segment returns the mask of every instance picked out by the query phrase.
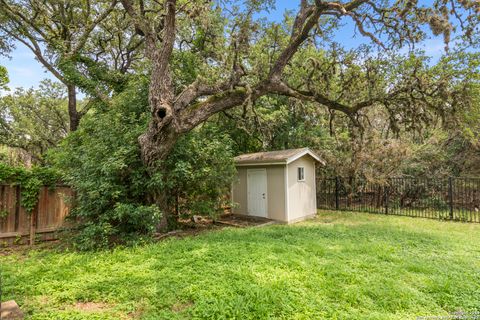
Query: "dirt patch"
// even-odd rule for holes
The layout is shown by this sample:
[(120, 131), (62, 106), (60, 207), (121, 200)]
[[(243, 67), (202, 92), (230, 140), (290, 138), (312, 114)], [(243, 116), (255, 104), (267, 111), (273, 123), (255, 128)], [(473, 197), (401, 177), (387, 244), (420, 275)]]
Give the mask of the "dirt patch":
[(75, 303), (74, 308), (80, 311), (89, 312), (101, 312), (110, 309), (110, 308), (111, 307), (104, 303), (90, 302), (79, 302)]
[(195, 224), (181, 225), (182, 229), (179, 229), (164, 233), (157, 233), (152, 237), (156, 240), (161, 240), (173, 237), (178, 238), (183, 238), (189, 236), (195, 236), (207, 232), (222, 229), (222, 226), (217, 226), (210, 222), (210, 223)]
[(59, 240), (51, 240), (53, 241), (41, 242), (37, 243), (33, 245), (23, 244), (17, 244), (1, 247), (0, 248), (0, 256), (8, 256), (14, 254), (18, 255), (19, 257), (23, 255), (27, 257), (30, 251), (49, 250), (47, 251), (56, 250), (61, 251), (67, 249), (66, 245)]
[(240, 215), (230, 214), (225, 214), (220, 217), (215, 223), (220, 225), (240, 227), (247, 227), (258, 226), (266, 224), (271, 224), (272, 220), (264, 218), (258, 217)]
[(144, 312), (142, 308), (139, 309), (129, 313), (128, 315), (128, 319), (140, 319), (142, 317), (143, 313)]
[(194, 305), (192, 301), (187, 301), (189, 302), (178, 302), (174, 304), (171, 308), (172, 311), (177, 313), (189, 308), (193, 306)]
[(208, 218), (202, 218), (195, 222), (188, 220), (179, 220), (179, 229), (165, 233), (158, 233), (154, 235), (154, 239), (159, 240), (173, 237), (180, 238), (191, 236), (195, 236), (207, 232), (221, 229), (227, 227), (238, 227), (242, 228), (247, 227), (253, 227), (272, 224), (274, 221), (264, 218), (231, 214), (223, 214), (215, 221)]
[(35, 303), (42, 305), (49, 305), (51, 302), (49, 297), (45, 295), (40, 295), (42, 296), (37, 296), (35, 300)]

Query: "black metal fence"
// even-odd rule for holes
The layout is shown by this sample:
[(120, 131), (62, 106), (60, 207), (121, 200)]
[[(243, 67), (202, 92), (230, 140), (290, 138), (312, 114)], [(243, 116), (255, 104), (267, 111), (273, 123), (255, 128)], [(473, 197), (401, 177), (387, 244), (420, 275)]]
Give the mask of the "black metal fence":
[(423, 179), (415, 178), (395, 178), (389, 179), (383, 183), (373, 183), (364, 179), (348, 177), (337, 177), (335, 178), (324, 178), (317, 181), (317, 208), (322, 209), (328, 209), (358, 211), (440, 219), (455, 220), (469, 222), (480, 222), (480, 178), (451, 178), (445, 179), (427, 178)]

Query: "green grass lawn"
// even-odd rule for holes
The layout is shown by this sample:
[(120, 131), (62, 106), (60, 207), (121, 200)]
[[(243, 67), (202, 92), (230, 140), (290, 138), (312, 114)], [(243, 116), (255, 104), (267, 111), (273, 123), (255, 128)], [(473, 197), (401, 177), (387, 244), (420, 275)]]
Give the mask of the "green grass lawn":
[(50, 250), (26, 251), (0, 258), (3, 277), (4, 300), (15, 299), (31, 319), (191, 319), (265, 319), (269, 318), (292, 319), (414, 319), (418, 316), (446, 315), (449, 311), (480, 311), (480, 225), (358, 213), (341, 213), (321, 212), (318, 218), (304, 223), (244, 229), (225, 229), (183, 239), (172, 239), (133, 248), (119, 248), (113, 251), (97, 253), (57, 252)]

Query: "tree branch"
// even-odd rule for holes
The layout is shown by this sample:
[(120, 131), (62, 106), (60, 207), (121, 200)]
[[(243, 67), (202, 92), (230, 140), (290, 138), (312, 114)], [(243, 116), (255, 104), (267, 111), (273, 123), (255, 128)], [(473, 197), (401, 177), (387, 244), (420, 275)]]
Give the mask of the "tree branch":
[(96, 26), (109, 16), (109, 15), (113, 10), (117, 4), (117, 0), (113, 0), (108, 8), (89, 25), (80, 37), (75, 48), (72, 49), (72, 54), (76, 54), (78, 51), (84, 47), (87, 41), (89, 36)]

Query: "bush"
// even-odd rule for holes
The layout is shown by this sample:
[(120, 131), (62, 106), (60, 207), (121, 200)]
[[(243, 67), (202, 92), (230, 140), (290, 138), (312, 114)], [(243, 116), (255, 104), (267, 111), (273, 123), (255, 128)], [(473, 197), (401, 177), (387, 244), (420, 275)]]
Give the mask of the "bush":
[(171, 196), (170, 201), (174, 203), (179, 214), (184, 217), (195, 215), (202, 215), (209, 216), (215, 219), (222, 211), (224, 206), (229, 205), (228, 200), (225, 196), (229, 191), (236, 172), (233, 159), (232, 142), (228, 135), (218, 132), (217, 128), (210, 123), (191, 132), (179, 140), (166, 163), (167, 168), (167, 187)]
[[(74, 189), (76, 198), (70, 217), (78, 221), (79, 233), (74, 239), (80, 249), (105, 247), (136, 235), (149, 234), (158, 219), (158, 212), (152, 213), (151, 219), (142, 220), (146, 211), (152, 210), (147, 201), (148, 194), (154, 189), (160, 187), (148, 174), (141, 161), (137, 138), (145, 128), (147, 117), (145, 112), (147, 103), (145, 85), (140, 81), (118, 96), (110, 108), (97, 107), (90, 113), (84, 116), (78, 130), (69, 134), (59, 147), (51, 152), (48, 158), (63, 174), (64, 181)], [(129, 214), (125, 214), (126, 208), (131, 210)]]
[[(110, 246), (114, 243), (125, 243), (134, 242), (142, 235), (148, 235), (154, 231), (154, 227), (160, 217), (160, 211), (155, 205), (147, 206), (133, 204), (117, 203), (112, 210), (101, 215), (99, 221), (85, 221), (81, 233), (76, 236), (76, 247), (81, 250), (88, 250), (96, 248), (106, 248)], [(116, 225), (111, 222), (116, 220)], [(130, 229), (130, 233), (125, 231)]]

